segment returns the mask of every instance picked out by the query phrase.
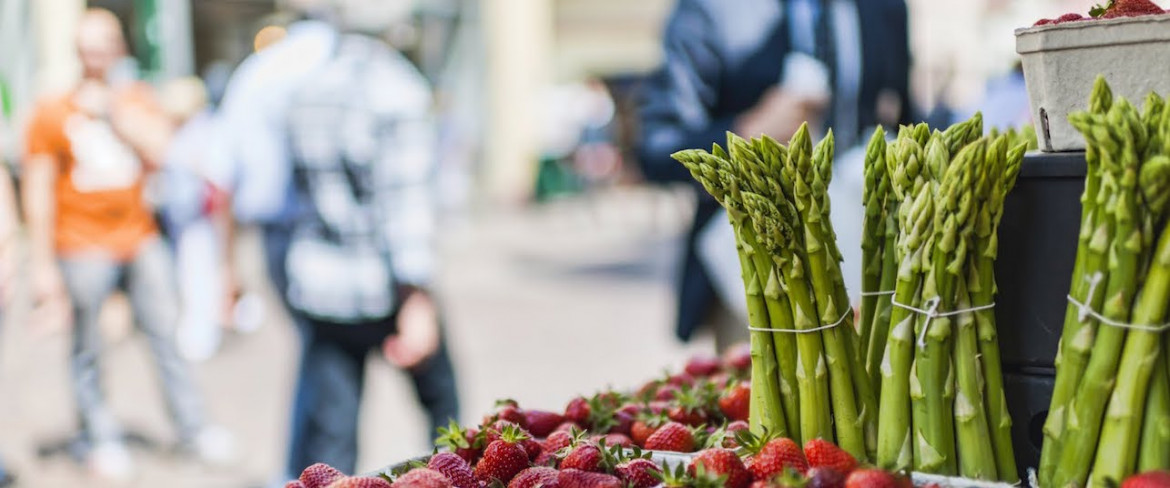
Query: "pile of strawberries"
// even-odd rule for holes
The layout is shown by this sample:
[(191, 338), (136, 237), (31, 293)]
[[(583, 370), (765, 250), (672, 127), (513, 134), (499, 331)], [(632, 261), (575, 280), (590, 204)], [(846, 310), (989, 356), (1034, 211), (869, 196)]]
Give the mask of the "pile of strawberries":
[(1147, 15), (1156, 15), (1170, 12), (1170, 10), (1164, 10), (1156, 4), (1149, 0), (1109, 0), (1107, 4), (1103, 6), (1098, 5), (1091, 10), (1089, 16), (1084, 16), (1078, 13), (1068, 13), (1054, 19), (1041, 19), (1033, 25), (1036, 26), (1096, 19), (1107, 19), (1123, 17), (1133, 17)]
[[(861, 469), (851, 455), (825, 440), (811, 440), (803, 448), (791, 439), (752, 435), (747, 422), (751, 391), (748, 379), (751, 362), (749, 349), (745, 347), (731, 349), (723, 358), (693, 358), (679, 371), (645, 383), (633, 394), (605, 390), (590, 397), (574, 397), (561, 412), (522, 408), (513, 400), (501, 400), (478, 428), (464, 428), (453, 422), (439, 432), (438, 444), (447, 450), (433, 455), (426, 464), (417, 463), (379, 478), (350, 478), (324, 465), (313, 465), (287, 488), (393, 487), (398, 488), (479, 488), (487, 486), (565, 488), (587, 487), (594, 488), (706, 487), (909, 488), (909, 479), (876, 469)], [(672, 470), (656, 464), (644, 450), (695, 453), (688, 464), (679, 464)]]
[(638, 448), (628, 449), (606, 445), (604, 439), (593, 441), (582, 436), (580, 431), (545, 464), (534, 463), (525, 447), (526, 436), (514, 426), (508, 426), (482, 451), (474, 465), (458, 454), (450, 452), (437, 453), (425, 464), (418, 463), (384, 477), (348, 477), (323, 463), (306, 468), (299, 479), (288, 483), (285, 488), (481, 488), (493, 486), (512, 488), (639, 488), (665, 487), (694, 488), (724, 487), (731, 488), (911, 488), (908, 478), (876, 469), (859, 469), (857, 461), (846, 452), (826, 441), (812, 440), (803, 450), (788, 438), (760, 439), (744, 432), (737, 437), (748, 447), (738, 450), (711, 446), (696, 453), (687, 465), (678, 464), (674, 470), (656, 464)]

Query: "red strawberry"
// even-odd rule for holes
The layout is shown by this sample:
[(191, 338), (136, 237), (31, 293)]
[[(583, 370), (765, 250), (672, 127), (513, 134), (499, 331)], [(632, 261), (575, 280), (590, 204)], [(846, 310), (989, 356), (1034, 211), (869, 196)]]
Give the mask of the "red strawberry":
[(723, 361), (726, 367), (738, 373), (745, 373), (749, 371), (751, 366), (751, 352), (749, 343), (741, 343), (732, 346), (727, 349), (723, 356)]
[(391, 486), (394, 488), (451, 488), (453, 483), (444, 475), (438, 471), (426, 468), (418, 468), (412, 470), (398, 478)]
[(654, 400), (664, 401), (664, 402), (672, 400), (678, 395), (681, 390), (678, 386), (667, 384), (658, 389)]
[(646, 441), (644, 448), (652, 450), (657, 450), (681, 452), (693, 452), (695, 449), (695, 441), (694, 436), (690, 429), (680, 423), (674, 422), (668, 422), (652, 434)]
[(478, 484), (474, 477), (474, 473), (470, 465), (461, 457), (453, 453), (447, 452), (441, 452), (432, 456), (427, 465), (428, 468), (441, 473), (449, 479), (453, 488), (478, 488)]
[(847, 475), (856, 468), (858, 463), (854, 457), (839, 447), (823, 439), (812, 439), (805, 444), (804, 449), (804, 453), (810, 467), (828, 467)]
[(501, 432), (509, 428), (514, 428), (526, 434), (528, 433), (525, 429), (515, 422), (500, 419), (502, 420), (497, 420), (488, 425), (484, 430), (487, 442), (488, 443), (498, 439)]
[(748, 467), (757, 480), (769, 480), (781, 474), (787, 469), (792, 469), (803, 475), (808, 471), (809, 465), (798, 444), (787, 438), (777, 438), (769, 441), (753, 456), (749, 459)]
[(702, 469), (704, 475), (711, 477), (724, 477), (724, 488), (747, 488), (753, 480), (751, 474), (733, 450), (722, 448), (711, 448), (700, 452), (694, 457), (688, 469), (688, 473), (692, 476), (699, 476), (698, 469)]
[(631, 488), (649, 488), (657, 486), (661, 483), (659, 479), (654, 473), (662, 473), (661, 468), (648, 459), (640, 458), (636, 458), (620, 464), (615, 468), (615, 473), (624, 484)]
[(603, 470), (601, 465), (603, 460), (603, 454), (600, 448), (596, 445), (592, 443), (583, 443), (575, 448), (560, 462), (560, 469), (577, 469), (582, 471), (599, 472)]
[(527, 417), (516, 405), (508, 404), (500, 407), (497, 411), (496, 418), (499, 420), (503, 420), (511, 422), (518, 425), (523, 428), (527, 428)]
[(527, 410), (523, 413), (526, 419), (526, 427), (533, 436), (542, 438), (548, 436), (554, 429), (565, 421), (564, 416), (558, 413), (538, 410)]
[(708, 418), (705, 412), (699, 408), (680, 405), (676, 405), (667, 411), (667, 416), (673, 421), (692, 426), (701, 426), (707, 424)]
[(635, 394), (635, 397), (643, 400), (653, 398), (657, 392), (662, 383), (660, 380), (650, 380), (642, 385)]
[(647, 403), (647, 409), (651, 414), (656, 415), (664, 414), (669, 409), (671, 405), (669, 401), (661, 400), (655, 400)]
[(745, 382), (740, 382), (732, 386), (719, 397), (718, 404), (721, 412), (730, 420), (747, 421), (749, 414), (749, 407), (751, 394), (750, 385)]
[(733, 448), (740, 447), (736, 437), (739, 432), (747, 432), (750, 428), (749, 424), (745, 421), (741, 421), (737, 420), (729, 423), (724, 429), (726, 435), (724, 438), (724, 442), (722, 447)]
[(901, 482), (891, 473), (878, 469), (860, 469), (849, 474), (845, 481), (845, 488), (902, 488)]
[(555, 468), (558, 466), (560, 459), (558, 455), (555, 451), (543, 451), (536, 459), (531, 462), (532, 466), (543, 467), (548, 467)]
[(1107, 8), (1101, 18), (1107, 19), (1121, 17), (1128, 17), (1146, 15), (1155, 15), (1164, 13), (1162, 9), (1157, 5), (1149, 0), (1114, 0), (1109, 8)]
[(594, 398), (599, 405), (613, 409), (619, 407), (624, 400), (624, 395), (615, 391), (605, 391), (597, 394)]
[(635, 446), (631, 438), (621, 433), (612, 432), (603, 436), (599, 436), (594, 440), (604, 440), (605, 446), (620, 446), (626, 448), (631, 448)]
[(613, 414), (614, 424), (609, 431), (610, 433), (629, 434), (636, 415), (620, 410)]
[(477, 464), (474, 471), (476, 479), (483, 483), (491, 483), (494, 479), (505, 484), (511, 480), (516, 474), (529, 466), (529, 458), (521, 443), (525, 436), (515, 428), (509, 427), (500, 433), (500, 439), (490, 443), (484, 452), (483, 457)]
[(534, 460), (539, 457), (543, 450), (543, 446), (540, 442), (530, 438), (522, 440), (521, 444), (528, 456), (530, 460)]
[(569, 402), (565, 410), (564, 417), (569, 421), (573, 422), (582, 427), (588, 427), (591, 411), (588, 401), (582, 397), (576, 397)]
[(630, 436), (634, 443), (644, 447), (648, 438), (665, 422), (661, 416), (647, 415), (636, 420), (631, 426)]
[[(345, 477), (337, 480), (328, 485), (327, 488), (389, 488), (392, 486), (390, 482), (378, 477), (358, 477)], [(425, 480), (420, 480), (420, 484), (410, 483), (399, 485), (402, 488), (450, 488), (450, 483), (443, 484), (438, 480), (430, 480), (429, 478)], [(446, 480), (440, 476), (441, 480)]]
[(284, 485), (284, 488), (305, 488), (305, 486), (298, 480), (291, 480)]
[(1039, 26), (1051, 24), (1055, 21), (1052, 19), (1044, 18), (1037, 21), (1032, 25), (1035, 26)]
[(588, 472), (575, 469), (564, 469), (559, 472), (555, 486), (558, 488), (622, 488), (622, 484), (621, 480), (614, 476), (603, 473)]
[(824, 467), (819, 467), (810, 469), (807, 474), (808, 483), (805, 488), (844, 488), (845, 484), (845, 475), (833, 469)]
[(545, 452), (556, 451), (562, 449), (571, 445), (575, 437), (573, 433), (568, 431), (558, 431), (551, 434), (544, 442), (543, 449)]
[(557, 470), (549, 467), (540, 467), (538, 466), (525, 469), (516, 475), (507, 486), (507, 488), (538, 488), (542, 486), (548, 486), (557, 479), (558, 474)]
[(1052, 22), (1055, 24), (1059, 24), (1067, 22), (1073, 22), (1082, 20), (1086, 20), (1086, 18), (1080, 14), (1076, 13), (1068, 13), (1059, 17)]
[(725, 371), (722, 371), (713, 375), (708, 378), (709, 382), (715, 385), (722, 386), (727, 385), (729, 381), (733, 379), (733, 376)]
[(722, 368), (722, 364), (719, 359), (713, 357), (697, 356), (691, 358), (685, 365), (684, 370), (687, 374), (693, 377), (707, 377), (719, 372)]
[(439, 437), (435, 440), (436, 445), (445, 447), (458, 455), (469, 463), (474, 463), (482, 453), (483, 442), (480, 438), (476, 429), (469, 429), (465, 430), (452, 420), (447, 428), (438, 428)]
[(620, 412), (624, 412), (632, 416), (636, 416), (640, 414), (644, 410), (644, 406), (639, 404), (633, 403), (628, 403), (622, 406), (616, 411)]
[(337, 480), (345, 477), (346, 475), (333, 467), (323, 463), (316, 463), (304, 469), (299, 477), (299, 481), (307, 488), (322, 488)]
[(1128, 478), (1122, 483), (1120, 488), (1170, 488), (1170, 471), (1161, 470), (1159, 471), (1150, 471), (1132, 476)]
[(674, 375), (667, 378), (667, 383), (675, 386), (684, 387), (682, 386), (689, 387), (695, 385), (695, 378), (691, 375), (685, 372)]
[(555, 428), (552, 432), (568, 432), (574, 429), (578, 429), (583, 428), (574, 422), (566, 421)]

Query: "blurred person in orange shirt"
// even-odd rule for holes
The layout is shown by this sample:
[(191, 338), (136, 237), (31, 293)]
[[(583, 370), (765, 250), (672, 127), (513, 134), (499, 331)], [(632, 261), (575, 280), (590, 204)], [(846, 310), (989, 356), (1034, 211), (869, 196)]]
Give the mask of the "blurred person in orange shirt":
[(174, 333), (179, 310), (171, 258), (159, 235), (152, 212), (144, 200), (144, 176), (161, 162), (173, 129), (153, 99), (152, 91), (144, 84), (116, 78), (115, 66), (127, 55), (120, 21), (108, 10), (90, 9), (85, 12), (77, 27), (76, 44), (83, 71), (81, 80), (66, 94), (43, 98), (35, 109), (28, 129), (23, 194), (31, 242), (32, 291), (37, 313), (67, 310), (72, 323), (71, 377), (90, 467), (99, 476), (126, 480), (134, 474), (133, 463), (124, 445), (122, 429), (102, 397), (99, 364), (102, 348), (98, 316), (103, 303), (119, 287), (129, 294), (138, 328), (146, 334), (161, 377), (170, 413), (177, 427), (181, 448), (205, 461), (226, 461), (232, 448), (229, 434), (206, 424), (201, 400), (186, 364), (175, 349)]

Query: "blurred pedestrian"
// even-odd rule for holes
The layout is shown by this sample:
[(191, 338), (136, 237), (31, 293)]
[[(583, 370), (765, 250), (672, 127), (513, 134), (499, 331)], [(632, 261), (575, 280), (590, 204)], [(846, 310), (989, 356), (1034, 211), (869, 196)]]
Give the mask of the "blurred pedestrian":
[(160, 375), (169, 410), (176, 426), (181, 448), (203, 460), (219, 462), (230, 456), (231, 439), (222, 429), (209, 427), (188, 367), (176, 351), (174, 336), (178, 307), (171, 259), (158, 234), (152, 213), (143, 200), (144, 173), (154, 170), (163, 159), (171, 133), (171, 124), (163, 117), (146, 85), (112, 76), (116, 65), (126, 56), (120, 21), (108, 10), (90, 9), (82, 15), (75, 38), (84, 76), (67, 94), (45, 98), (37, 104), (28, 128), (23, 190), (31, 243), (32, 291), (36, 306), (50, 310), (69, 307), (72, 323), (71, 378), (91, 469), (100, 476), (123, 479), (133, 475), (133, 463), (124, 445), (122, 429), (102, 396), (99, 363), (103, 351), (98, 316), (103, 303), (119, 287), (128, 291), (138, 328), (146, 334)]
[[(436, 154), (430, 87), (405, 57), (376, 38), (353, 29), (370, 0), (300, 2), (307, 18), (288, 26), (286, 38), (249, 58), (240, 66), (229, 85), (221, 111), (221, 125), (232, 165), (224, 174), (233, 197), (234, 212), (241, 221), (263, 224), (270, 274), (292, 315), (302, 340), (302, 354), (293, 406), (287, 477), (292, 477), (314, 462), (325, 462), (348, 473), (356, 470), (359, 411), (367, 356), (373, 350), (408, 372), (433, 429), (458, 416), (458, 403), (453, 370), (440, 327), (440, 314), (431, 291), (434, 256), (434, 201), (432, 177)], [(379, 2), (375, 12), (410, 2)]]
[[(665, 66), (648, 80), (641, 105), (642, 131), (639, 154), (646, 177), (653, 181), (693, 181), (686, 169), (669, 157), (675, 151), (690, 148), (710, 148), (713, 143), (724, 143), (727, 130), (748, 138), (765, 134), (786, 142), (805, 120), (815, 132), (832, 127), (839, 147), (846, 148), (860, 141), (861, 131), (879, 124), (895, 124), (909, 117), (908, 78), (909, 57), (906, 8), (902, 0), (679, 0), (665, 31)], [(676, 334), (686, 341), (701, 324), (713, 326), (718, 349), (747, 338), (746, 313), (732, 314), (729, 310), (743, 307), (742, 290), (718, 290), (714, 283), (734, 283), (739, 271), (735, 257), (703, 256), (700, 248), (718, 248), (734, 254), (734, 243), (727, 220), (716, 201), (694, 184), (700, 199), (686, 245), (679, 289)], [(721, 234), (723, 246), (701, 246), (705, 232)]]
[(230, 321), (228, 310), (235, 298), (234, 274), (229, 257), (229, 239), (224, 234), (228, 228), (223, 221), (228, 215), (226, 194), (207, 179), (204, 174), (208, 159), (216, 156), (216, 152), (208, 148), (214, 145), (214, 116), (208, 105), (208, 91), (197, 77), (170, 80), (162, 87), (160, 99), (164, 110), (177, 129), (167, 149), (161, 180), (161, 214), (176, 255), (177, 273), (182, 309), (177, 332), (179, 351), (189, 361), (205, 361), (219, 350), (223, 329)]
[[(15, 273), (18, 266), (18, 249), (19, 221), (12, 179), (8, 169), (8, 164), (0, 156), (0, 326), (6, 322), (8, 306), (11, 302), (15, 281)], [(15, 484), (16, 479), (14, 475), (7, 471), (3, 458), (0, 456), (0, 488), (8, 487)]]

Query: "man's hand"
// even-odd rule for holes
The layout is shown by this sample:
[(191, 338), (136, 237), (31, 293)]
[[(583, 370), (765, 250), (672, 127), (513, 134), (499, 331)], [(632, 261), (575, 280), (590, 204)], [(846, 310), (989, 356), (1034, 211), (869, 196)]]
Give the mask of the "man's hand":
[(14, 231), (5, 236), (0, 237), (0, 309), (11, 303), (15, 293), (15, 285), (17, 282), (17, 273), (19, 266), (19, 249), (18, 240)]
[(733, 130), (739, 135), (746, 138), (767, 135), (782, 142), (790, 139), (804, 121), (815, 125), (828, 104), (828, 98), (817, 98), (789, 93), (777, 86), (766, 91), (756, 105), (739, 117)]
[(33, 320), (42, 330), (54, 330), (66, 327), (71, 323), (69, 298), (60, 269), (54, 262), (44, 262), (32, 265), (31, 288), (33, 304)]
[(413, 291), (407, 296), (397, 315), (397, 334), (389, 337), (383, 342), (383, 355), (395, 366), (406, 369), (413, 368), (436, 352), (439, 346), (439, 326), (437, 310), (431, 298), (425, 292)]

